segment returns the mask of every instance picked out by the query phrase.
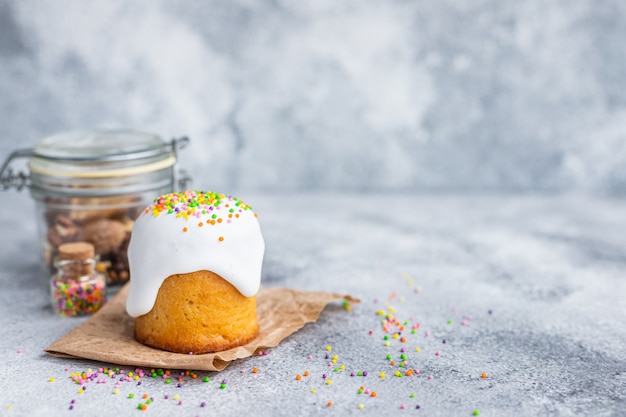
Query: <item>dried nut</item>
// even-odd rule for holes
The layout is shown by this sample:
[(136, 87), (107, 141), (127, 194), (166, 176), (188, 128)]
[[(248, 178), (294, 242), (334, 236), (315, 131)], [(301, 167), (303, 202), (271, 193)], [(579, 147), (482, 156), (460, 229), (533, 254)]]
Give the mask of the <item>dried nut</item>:
[(127, 233), (123, 224), (115, 220), (101, 219), (86, 225), (84, 229), (85, 240), (91, 243), (95, 246), (96, 253), (103, 254), (112, 252), (119, 248), (125, 240)]
[(67, 217), (59, 215), (56, 218), (54, 225), (48, 229), (48, 241), (55, 246), (58, 246), (63, 243), (74, 241), (78, 236), (80, 231), (76, 224), (72, 220)]

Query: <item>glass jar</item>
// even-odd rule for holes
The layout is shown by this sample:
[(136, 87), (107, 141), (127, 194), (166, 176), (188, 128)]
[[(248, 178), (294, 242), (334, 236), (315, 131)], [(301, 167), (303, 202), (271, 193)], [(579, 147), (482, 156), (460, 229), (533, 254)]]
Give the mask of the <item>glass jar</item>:
[[(13, 151), (0, 170), (0, 189), (28, 187), (35, 202), (42, 262), (47, 274), (56, 273), (55, 259), (60, 245), (70, 242), (84, 241), (93, 244), (98, 261), (96, 268), (105, 275), (108, 285), (124, 284), (129, 278), (128, 261), (126, 252), (134, 219), (159, 195), (187, 188), (189, 179), (185, 173), (180, 174), (177, 169), (178, 150), (188, 144), (188, 138), (175, 139), (167, 143), (157, 135), (124, 130), (93, 130), (62, 133), (42, 139), (33, 149)], [(14, 173), (10, 165), (15, 158), (28, 158), (28, 173)]]
[(97, 259), (95, 255), (94, 245), (86, 242), (74, 242), (60, 245), (59, 250), (59, 256), (55, 263), (58, 271), (51, 277), (50, 284), (53, 310), (59, 315), (67, 317), (75, 317), (88, 315), (96, 312), (106, 303), (106, 281), (104, 275), (96, 271)]

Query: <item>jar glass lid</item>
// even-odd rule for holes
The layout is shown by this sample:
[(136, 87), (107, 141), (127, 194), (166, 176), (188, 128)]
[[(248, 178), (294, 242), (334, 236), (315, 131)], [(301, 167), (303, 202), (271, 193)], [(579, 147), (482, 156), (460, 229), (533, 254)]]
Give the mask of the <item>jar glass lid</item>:
[(94, 130), (92, 131), (74, 131), (57, 134), (40, 140), (33, 149), (33, 156), (46, 159), (61, 160), (87, 160), (94, 161), (135, 159), (144, 157), (149, 153), (153, 155), (164, 152), (165, 142), (158, 136), (153, 134), (123, 130)]
[[(174, 143), (166, 143), (157, 135), (146, 133), (123, 130), (93, 130), (91, 131), (75, 131), (59, 134), (42, 139), (34, 148), (29, 163), (31, 174), (60, 177), (76, 177), (91, 178), (133, 175), (162, 169), (173, 166), (176, 162)], [(31, 175), (31, 180), (36, 178)]]

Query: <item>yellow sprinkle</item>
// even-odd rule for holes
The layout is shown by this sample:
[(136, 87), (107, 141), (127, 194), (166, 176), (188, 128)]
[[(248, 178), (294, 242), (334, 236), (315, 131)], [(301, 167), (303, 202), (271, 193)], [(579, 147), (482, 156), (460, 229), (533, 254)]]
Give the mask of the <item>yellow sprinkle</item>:
[(386, 347), (389, 347), (390, 346), (390, 342), (388, 341), (386, 341), (385, 344)]
[(338, 359), (338, 355), (336, 353), (334, 356), (333, 354), (333, 359), (337, 360)]
[(49, 380), (49, 382), (54, 382), (55, 380), (55, 378), (54, 377), (50, 377)]
[(395, 373), (396, 378), (397, 377), (398, 377), (402, 376), (401, 372), (397, 371)]
[(331, 385), (332, 384), (332, 380), (328, 379), (326, 381), (326, 385)]
[(418, 347), (416, 347), (415, 350), (417, 352), (421, 352), (421, 349)]
[(7, 409), (11, 409), (12, 407), (12, 405), (10, 404), (6, 406)]
[(134, 377), (134, 381), (135, 379), (136, 381), (140, 379), (141, 378), (137, 375), (135, 375)]
[(384, 316), (386, 314), (385, 311), (381, 310), (379, 310), (375, 313), (379, 316)]
[(173, 400), (174, 400), (178, 401), (180, 397), (179, 396), (178, 394), (177, 394), (173, 396)]
[(380, 372), (379, 377), (381, 378), (385, 378), (385, 376), (386, 376), (384, 372)]
[(346, 311), (351, 311), (351, 306), (348, 304), (344, 307)]
[(92, 373), (92, 369), (90, 368), (88, 368), (87, 371), (88, 374), (91, 374)]
[(399, 300), (401, 301), (399, 302), (405, 302), (405, 297), (404, 296), (400, 296)]
[(119, 393), (119, 388), (118, 390), (117, 388), (113, 390), (113, 394), (116, 395), (120, 394)]
[(133, 372), (129, 372), (128, 375), (130, 377), (134, 376), (133, 375)]
[(329, 345), (327, 345), (326, 348), (327, 351), (331, 351), (332, 349), (333, 348)]
[(359, 404), (358, 407), (361, 411), (364, 407), (364, 405), (363, 404)]
[(332, 361), (330, 361), (334, 364), (336, 364), (337, 360), (338, 359), (332, 359)]
[(82, 388), (78, 390), (78, 394), (83, 394), (84, 390), (83, 392)]
[(398, 339), (399, 337), (399, 336), (396, 332), (393, 336), (394, 339)]
[(389, 305), (388, 309), (390, 313), (395, 313), (396, 311), (394, 307), (390, 306)]
[(343, 365), (339, 365), (341, 366), (339, 367), (341, 370), (345, 370), (345, 365), (341, 364)]
[(316, 393), (317, 392), (315, 388), (312, 388), (311, 391), (311, 393)]

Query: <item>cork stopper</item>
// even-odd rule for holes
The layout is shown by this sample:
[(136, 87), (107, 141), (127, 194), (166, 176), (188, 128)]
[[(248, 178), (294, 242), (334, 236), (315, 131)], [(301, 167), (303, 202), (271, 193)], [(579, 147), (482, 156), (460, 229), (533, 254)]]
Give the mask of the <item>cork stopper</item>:
[(92, 274), (94, 270), (94, 264), (93, 259), (95, 255), (95, 249), (93, 244), (86, 242), (73, 242), (63, 244), (58, 247), (59, 253), (59, 267), (64, 276), (68, 278), (76, 278)]
[(84, 261), (94, 257), (95, 255), (95, 250), (94, 246), (90, 243), (86, 242), (74, 242), (62, 244), (58, 247), (59, 253), (59, 258), (63, 260)]

